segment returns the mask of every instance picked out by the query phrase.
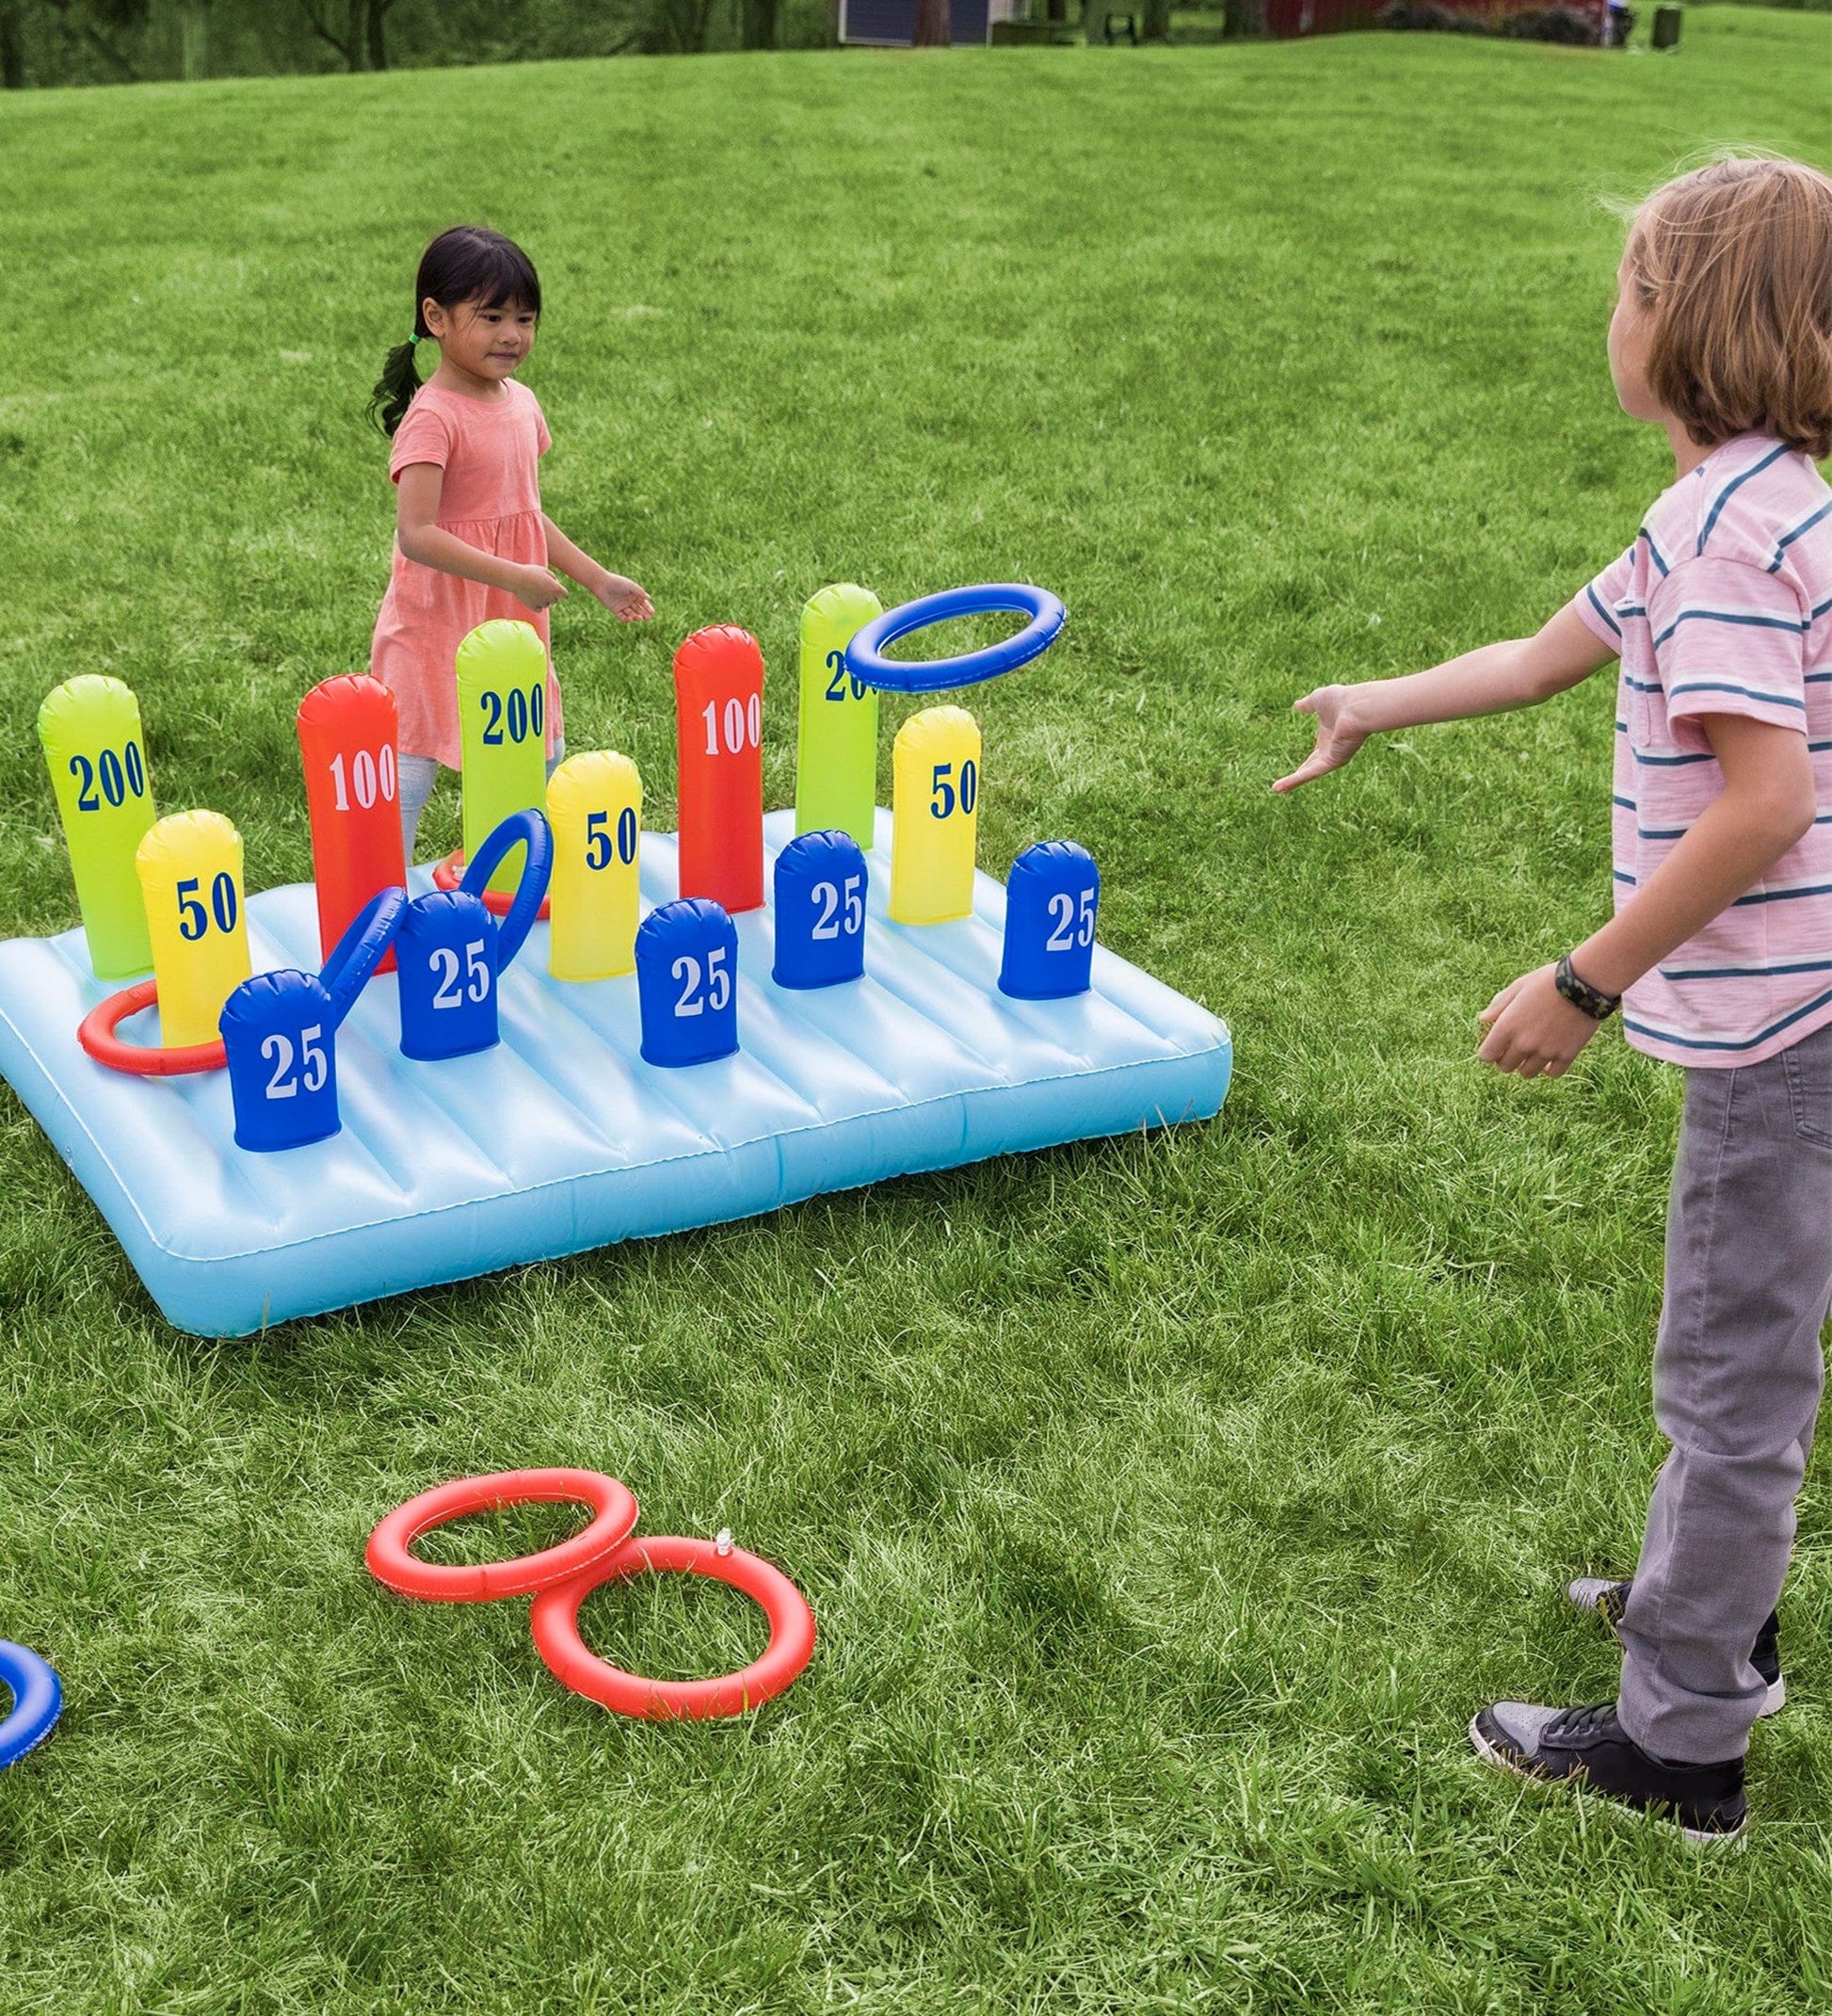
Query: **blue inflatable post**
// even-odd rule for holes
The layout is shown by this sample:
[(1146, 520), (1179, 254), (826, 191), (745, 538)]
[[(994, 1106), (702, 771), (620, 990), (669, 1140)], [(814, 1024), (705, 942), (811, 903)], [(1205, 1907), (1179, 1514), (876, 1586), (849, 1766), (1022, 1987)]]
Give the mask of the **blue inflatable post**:
[(1026, 999), (1051, 999), (1075, 995), (1089, 990), (1100, 887), (1098, 867), (1088, 851), (1073, 842), (1060, 840), (1035, 844), (1016, 857), (1007, 886), (1006, 915), (999, 989), (1011, 997)]
[(653, 910), (636, 931), (635, 953), (641, 1020), (641, 1056), (651, 1065), (677, 1067), (709, 1062), (733, 1054), (739, 1048), (736, 1014), (737, 936), (730, 916), (720, 905), (707, 897), (679, 899)]
[(774, 872), (775, 953), (772, 979), (782, 988), (800, 990), (821, 988), (858, 979), (864, 973), (864, 930), (868, 873), (863, 852), (846, 832), (833, 830), (809, 832), (792, 841), (778, 857)]
[(0, 1686), (12, 1696), (11, 1709), (0, 1723), (0, 1769), (12, 1765), (50, 1735), (62, 1711), (62, 1688), (57, 1674), (40, 1656), (21, 1645), (0, 1639)]
[(348, 926), (319, 977), (291, 968), (265, 973), (241, 983), (230, 995), (218, 1022), (231, 1080), (236, 1145), (247, 1151), (272, 1152), (303, 1146), (337, 1134), (340, 1126), (335, 1073), (335, 1032), (393, 943), (407, 904), (406, 890), (394, 886), (378, 893)]
[[(427, 894), (407, 904), (396, 943), (402, 1053), (418, 1061), (437, 1061), (490, 1048), (498, 1041), (498, 981), (519, 953), (537, 916), (552, 872), (552, 832), (542, 813), (527, 810), (513, 814), (495, 828), (470, 862), (459, 889)], [(513, 899), (500, 925), (485, 905), (483, 892), (511, 848), (519, 844), (526, 847), (526, 862)]]

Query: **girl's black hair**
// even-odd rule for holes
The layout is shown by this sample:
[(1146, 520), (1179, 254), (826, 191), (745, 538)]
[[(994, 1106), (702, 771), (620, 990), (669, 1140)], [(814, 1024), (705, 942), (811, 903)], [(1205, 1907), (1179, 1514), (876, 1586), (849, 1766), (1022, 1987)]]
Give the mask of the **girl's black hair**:
[(404, 418), (420, 381), (414, 357), (415, 342), (431, 334), (424, 319), (424, 303), (429, 298), (447, 310), (471, 300), (485, 308), (497, 308), (512, 300), (539, 317), (541, 303), (540, 284), (534, 266), (525, 253), (508, 237), (482, 226), (463, 225), (449, 229), (433, 239), (422, 254), (415, 281), (413, 339), (391, 347), (369, 402), (368, 414), (392, 438)]

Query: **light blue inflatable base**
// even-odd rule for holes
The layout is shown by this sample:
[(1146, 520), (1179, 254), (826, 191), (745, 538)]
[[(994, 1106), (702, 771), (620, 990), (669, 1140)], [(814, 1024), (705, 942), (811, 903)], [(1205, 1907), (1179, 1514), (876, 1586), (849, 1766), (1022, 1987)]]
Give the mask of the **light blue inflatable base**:
[[(880, 810), (873, 853), (864, 979), (812, 992), (774, 985), (772, 911), (739, 916), (739, 1055), (704, 1066), (662, 1070), (642, 1063), (635, 977), (575, 984), (548, 976), (546, 926), (538, 924), (501, 989), (502, 1041), (492, 1051), (429, 1065), (402, 1057), (394, 976), (372, 979), (337, 1039), (342, 1132), (289, 1153), (252, 1153), (235, 1148), (226, 1073), (166, 1080), (124, 1076), (90, 1061), (75, 1040), (79, 1020), (116, 987), (93, 978), (82, 932), (0, 943), (0, 1069), (93, 1199), (171, 1324), (201, 1335), (244, 1335), (282, 1321), (613, 1243), (745, 1218), (818, 1194), (992, 1156), (1216, 1115), (1230, 1081), (1231, 1040), (1221, 1021), (1141, 971), (1097, 946), (1091, 992), (1064, 1001), (1018, 1002), (997, 992), (1005, 891), (981, 874), (971, 919), (910, 927), (888, 921), (891, 815)], [(254, 968), (319, 966), (313, 890), (300, 883), (253, 895), (247, 908)], [(646, 832), (640, 861), (645, 911), (679, 894), (674, 836)], [(765, 818), (769, 858), (794, 836), (792, 812)], [(126, 1040), (156, 1042), (156, 1011), (122, 1025)]]

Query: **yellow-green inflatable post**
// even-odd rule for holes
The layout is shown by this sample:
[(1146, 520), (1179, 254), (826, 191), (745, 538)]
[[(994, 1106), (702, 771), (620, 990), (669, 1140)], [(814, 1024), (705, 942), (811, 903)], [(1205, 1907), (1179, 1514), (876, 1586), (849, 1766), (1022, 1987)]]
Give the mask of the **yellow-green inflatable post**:
[(636, 766), (626, 756), (609, 751), (591, 751), (570, 757), (556, 767), (547, 784), (546, 807), (554, 836), (554, 863), (550, 886), (549, 971), (557, 980), (585, 981), (631, 974), (635, 969), (635, 937), (638, 921), (638, 866), (642, 789)]
[(845, 669), (844, 649), (860, 629), (883, 612), (878, 599), (864, 588), (844, 583), (824, 589), (804, 605), (800, 627), (800, 666), (795, 832), (843, 830), (865, 851), (873, 847), (878, 714), (877, 691), (853, 679)]
[[(463, 847), (467, 860), (474, 857), (488, 836), (511, 813), (542, 807), (545, 789), (547, 658), (539, 636), (529, 623), (500, 618), (483, 623), (470, 633), (458, 649), (456, 667), (461, 740)], [(513, 891), (521, 879), (522, 856), (516, 849), (490, 880), (491, 890)]]
[(146, 915), (135, 865), (135, 849), (155, 818), (139, 711), (134, 692), (118, 679), (90, 674), (72, 679), (51, 692), (40, 707), (38, 726), (67, 841), (93, 973), (100, 978), (121, 977), (145, 973), (153, 962)]
[(981, 735), (972, 714), (953, 705), (929, 708), (905, 720), (893, 747), (893, 837), (890, 915), (893, 921), (908, 924), (940, 923), (972, 914), (975, 861)]
[(251, 973), (243, 898), (243, 842), (233, 823), (219, 814), (198, 810), (161, 818), (144, 834), (136, 854), (158, 993), (162, 1045), (183, 1048), (217, 1040), (219, 1017), (230, 993)]

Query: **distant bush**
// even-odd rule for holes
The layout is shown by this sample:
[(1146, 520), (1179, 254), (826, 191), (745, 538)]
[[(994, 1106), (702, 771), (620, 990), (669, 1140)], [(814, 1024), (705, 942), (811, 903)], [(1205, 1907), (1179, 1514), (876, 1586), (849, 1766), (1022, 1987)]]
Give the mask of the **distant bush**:
[(1488, 36), (1497, 32), (1487, 18), (1482, 14), (1449, 8), (1427, 0), (1391, 0), (1375, 18), (1379, 25), (1390, 29), (1408, 31), (1430, 31)]
[[(1428, 31), (1593, 46), (1599, 39), (1594, 16), (1568, 7), (1556, 5), (1493, 15), (1447, 8), (1428, 0), (1393, 0), (1375, 17), (1380, 26), (1394, 30)], [(1625, 38), (1635, 18), (1630, 11), (1620, 24)]]
[[(1591, 45), (1598, 40), (1594, 18), (1565, 7), (1555, 6), (1544, 8), (1529, 8), (1505, 16), (1499, 24), (1498, 33), (1508, 38), (1577, 45)], [(1619, 10), (1619, 33), (1625, 41), (1633, 23), (1632, 10)]]

